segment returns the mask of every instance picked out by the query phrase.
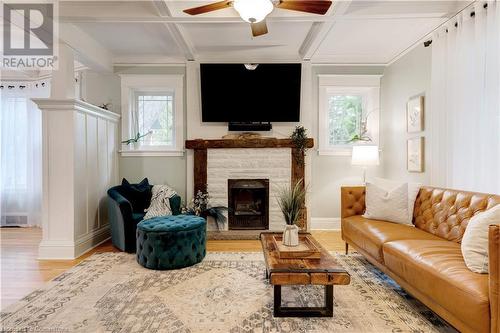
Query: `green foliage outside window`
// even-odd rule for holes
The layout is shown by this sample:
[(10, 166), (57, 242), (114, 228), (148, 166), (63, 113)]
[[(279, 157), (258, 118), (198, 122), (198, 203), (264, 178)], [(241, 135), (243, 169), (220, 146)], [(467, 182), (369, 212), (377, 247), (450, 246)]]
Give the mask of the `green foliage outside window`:
[(362, 96), (356, 95), (331, 95), (328, 100), (329, 142), (329, 146), (339, 145), (343, 145), (351, 143), (353, 139), (362, 135), (363, 100)]

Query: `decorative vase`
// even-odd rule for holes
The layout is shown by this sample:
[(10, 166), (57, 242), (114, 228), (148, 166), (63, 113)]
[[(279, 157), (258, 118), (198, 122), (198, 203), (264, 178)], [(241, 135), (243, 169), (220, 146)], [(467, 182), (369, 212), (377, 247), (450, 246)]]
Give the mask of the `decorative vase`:
[(283, 233), (283, 245), (288, 246), (298, 246), (299, 244), (299, 239), (298, 234), (299, 228), (295, 225), (286, 225), (285, 229)]

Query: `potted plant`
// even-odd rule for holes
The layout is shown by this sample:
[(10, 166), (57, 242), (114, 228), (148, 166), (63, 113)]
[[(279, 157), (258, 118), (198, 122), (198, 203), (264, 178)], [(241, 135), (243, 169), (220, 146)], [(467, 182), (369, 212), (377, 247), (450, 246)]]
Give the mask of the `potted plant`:
[(137, 133), (135, 137), (129, 139), (121, 142), (123, 144), (130, 145), (132, 144), (135, 150), (139, 149), (140, 148), (140, 144), (139, 140), (153, 133), (152, 132), (151, 130), (145, 134), (141, 135), (140, 133)]
[(201, 191), (199, 190), (196, 195), (192, 200), (189, 206), (183, 209), (183, 213), (187, 214), (200, 216), (208, 220), (208, 216), (209, 217), (213, 218), (218, 230), (222, 230), (224, 224), (226, 220), (224, 213), (229, 208), (222, 206), (211, 206), (209, 202), (210, 201), (210, 197), (207, 191)]
[(298, 246), (299, 242), (298, 233), (299, 229), (296, 223), (298, 222), (303, 204), (305, 199), (306, 191), (303, 185), (303, 179), (301, 179), (291, 188), (283, 188), (279, 191), (278, 198), (278, 203), (285, 219), (286, 225), (283, 235), (283, 245), (288, 246)]

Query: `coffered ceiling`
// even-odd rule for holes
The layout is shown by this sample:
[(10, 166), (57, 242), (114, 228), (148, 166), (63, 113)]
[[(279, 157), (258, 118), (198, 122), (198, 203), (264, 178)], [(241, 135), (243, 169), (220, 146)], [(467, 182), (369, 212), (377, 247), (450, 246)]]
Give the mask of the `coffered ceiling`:
[[(91, 1), (59, 1), (59, 12), (62, 34), (69, 35), (68, 31), (79, 32), (87, 37), (87, 45), (93, 45), (93, 49), (102, 48), (99, 54), (108, 54), (112, 63), (182, 63), (187, 60), (236, 62), (291, 61), (310, 60), (315, 63), (354, 64), (388, 64), (399, 55), (469, 4), (472, 1), (336, 1), (325, 16), (275, 9), (267, 19), (269, 34), (255, 38), (251, 36), (249, 24), (241, 20), (233, 7), (197, 16), (189, 16), (181, 10), (214, 2), (209, 0), (195, 1), (183, 0), (107, 1), (95, 0)], [(87, 52), (80, 47), (79, 53)]]

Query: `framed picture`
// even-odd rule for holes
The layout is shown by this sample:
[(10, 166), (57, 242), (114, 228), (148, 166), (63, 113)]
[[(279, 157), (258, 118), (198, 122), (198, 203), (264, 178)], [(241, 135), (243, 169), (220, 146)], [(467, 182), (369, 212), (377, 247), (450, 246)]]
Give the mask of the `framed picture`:
[(410, 172), (424, 172), (424, 137), (418, 137), (412, 138), (407, 140), (407, 170)]
[(407, 108), (406, 112), (407, 118), (407, 133), (413, 133), (420, 132), (424, 130), (424, 114), (425, 96), (421, 95), (422, 96), (417, 96), (410, 99), (407, 104)]

